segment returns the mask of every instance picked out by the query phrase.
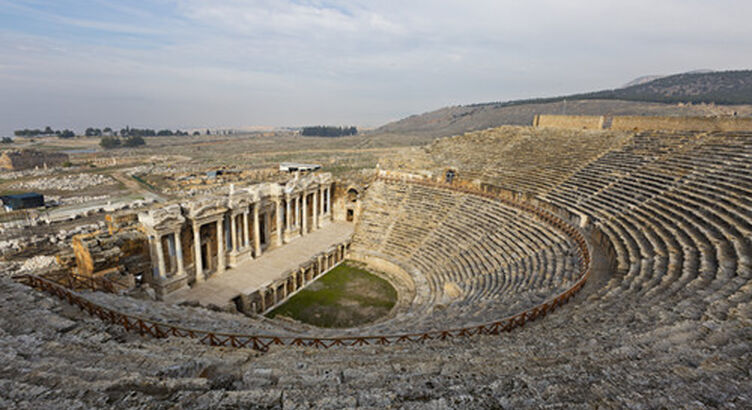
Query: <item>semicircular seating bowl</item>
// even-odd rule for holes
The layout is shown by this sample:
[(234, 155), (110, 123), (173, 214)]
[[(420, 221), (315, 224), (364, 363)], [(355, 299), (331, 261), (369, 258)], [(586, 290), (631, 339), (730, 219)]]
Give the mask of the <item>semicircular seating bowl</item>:
[(401, 267), (411, 275), (414, 288), (408, 290), (417, 295), (400, 313), (374, 323), (348, 329), (324, 329), (279, 320), (259, 321), (246, 318), (235, 319), (199, 309), (190, 309), (153, 302), (143, 302), (97, 292), (88, 296), (94, 301), (130, 314), (189, 328), (234, 333), (288, 336), (299, 334), (314, 336), (401, 334), (466, 327), (493, 322), (537, 306), (570, 289), (581, 277), (585, 269), (582, 252), (575, 239), (529, 211), (496, 199), (445, 187), (420, 184), (397, 180), (379, 179), (369, 186), (361, 218), (357, 224), (350, 253), (386, 260)]
[(358, 331), (420, 331), (459, 327), (493, 321), (533, 307), (568, 289), (580, 278), (581, 270), (578, 248), (573, 239), (530, 213), (497, 200), (438, 186), (430, 186), (397, 180), (379, 179), (369, 186), (362, 214), (356, 228), (351, 251), (355, 255), (361, 254), (387, 260), (402, 267), (411, 274), (416, 283), (424, 283), (424, 289), (416, 291), (425, 296), (417, 299), (407, 312), (380, 323), (361, 327)]
[[(532, 166), (521, 167), (517, 152), (500, 152), (493, 163), (472, 166), (494, 170), (485, 174), (486, 181), (513, 192), (516, 187), (537, 200), (572, 213), (588, 216), (593, 226), (602, 233), (614, 249), (614, 271), (605, 272), (606, 283), (586, 293), (595, 310), (648, 311), (661, 320), (723, 319), (731, 313), (749, 319), (752, 295), (750, 257), (752, 250), (752, 141), (750, 135), (640, 133), (613, 144), (601, 143), (595, 150), (586, 139), (575, 139), (564, 144), (543, 144), (544, 140), (527, 142), (547, 151), (534, 153), (550, 163), (563, 154), (560, 145), (582, 161), (578, 165), (571, 162), (544, 172)], [(369, 187), (351, 250), (389, 260), (413, 274), (416, 296), (412, 306), (383, 321), (346, 330), (327, 330), (277, 321), (261, 322), (247, 318), (227, 326), (227, 330), (241, 333), (331, 335), (395, 333), (452, 328), (496, 320), (535, 305), (569, 287), (577, 280), (581, 268), (574, 242), (564, 234), (520, 210), (493, 199), (454, 190), (406, 182), (378, 180)], [(187, 322), (194, 326), (221, 330), (225, 323), (193, 314)], [(156, 320), (162, 313), (172, 323), (178, 323), (180, 313), (156, 306), (148, 310)], [(97, 295), (117, 305), (116, 296)], [(126, 312), (140, 313), (137, 301)], [(454, 150), (462, 138), (451, 138)], [(512, 155), (515, 162), (503, 163)]]
[[(489, 145), (485, 158), (473, 157), (471, 168), (485, 170), (482, 180), (503, 189), (531, 196), (538, 201), (575, 214), (587, 216), (592, 225), (603, 233), (615, 251), (615, 271), (607, 274), (608, 282), (589, 294), (588, 301), (606, 309), (627, 312), (649, 312), (652, 319), (669, 323), (673, 320), (723, 320), (730, 315), (745, 320), (750, 320), (752, 233), (752, 134), (736, 133), (699, 133), (643, 132), (623, 137), (583, 135), (559, 135), (546, 130), (530, 138), (523, 147), (535, 151), (528, 166), (521, 166), (525, 156), (514, 150), (495, 153)], [(449, 143), (440, 141), (430, 150), (436, 158), (446, 158), (442, 144), (452, 145), (445, 150), (452, 153), (465, 151), (483, 141), (470, 142), (460, 137)], [(580, 158), (578, 165), (559, 158)]]

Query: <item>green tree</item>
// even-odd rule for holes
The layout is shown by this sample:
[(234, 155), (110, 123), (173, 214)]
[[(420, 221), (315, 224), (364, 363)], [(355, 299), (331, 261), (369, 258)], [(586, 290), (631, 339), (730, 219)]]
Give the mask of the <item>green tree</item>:
[(135, 135), (137, 136), (132, 136), (124, 139), (122, 145), (125, 147), (135, 147), (145, 145), (145, 141), (141, 136)]
[(119, 147), (121, 144), (121, 142), (119, 138), (110, 136), (105, 136), (100, 139), (100, 146), (106, 149), (111, 149)]

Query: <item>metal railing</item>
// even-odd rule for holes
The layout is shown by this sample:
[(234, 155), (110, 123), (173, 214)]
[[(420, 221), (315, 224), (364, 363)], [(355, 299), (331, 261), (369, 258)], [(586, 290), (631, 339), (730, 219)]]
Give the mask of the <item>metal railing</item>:
[(258, 335), (228, 333), (181, 327), (121, 312), (93, 302), (74, 290), (78, 289), (116, 291), (117, 287), (114, 283), (103, 278), (91, 278), (70, 274), (68, 278), (58, 281), (33, 275), (23, 275), (16, 278), (20, 282), (53, 295), (106, 322), (122, 326), (125, 330), (156, 338), (173, 337), (189, 337), (207, 345), (254, 349), (264, 351), (273, 345), (327, 348), (341, 346), (388, 345), (407, 342), (422, 342), (480, 335), (495, 335), (513, 330), (552, 312), (566, 303), (584, 286), (590, 274), (590, 254), (587, 242), (579, 231), (556, 216), (526, 204), (516, 203), (467, 186), (453, 186), (429, 180), (403, 179), (392, 176), (379, 176), (386, 182), (403, 182), (457, 191), (501, 201), (505, 204), (532, 213), (542, 220), (567, 234), (578, 245), (580, 276), (572, 287), (540, 304), (515, 314), (488, 323), (448, 329), (413, 333), (331, 337)]

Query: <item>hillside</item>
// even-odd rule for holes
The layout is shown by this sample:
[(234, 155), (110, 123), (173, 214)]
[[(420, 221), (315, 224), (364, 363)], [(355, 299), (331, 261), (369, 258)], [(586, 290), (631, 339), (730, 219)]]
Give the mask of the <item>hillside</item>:
[(700, 103), (731, 104), (752, 104), (752, 70), (734, 71), (703, 73), (690, 73), (680, 74), (659, 78), (648, 82), (614, 90), (608, 90), (572, 96), (577, 99), (613, 99), (673, 103), (685, 102)]
[(487, 104), (447, 107), (426, 113), (412, 116), (385, 125), (373, 131), (375, 135), (397, 134), (408, 135), (416, 139), (426, 140), (504, 125), (531, 125), (535, 114), (602, 115), (645, 115), (668, 116), (694, 116), (727, 115), (737, 111), (737, 115), (752, 116), (752, 105), (728, 106), (719, 106), (702, 104), (694, 105), (684, 105), (614, 100), (569, 100), (560, 102), (523, 104), (517, 105)]
[[(668, 77), (672, 75), (645, 75), (637, 78), (629, 82), (620, 88), (625, 88), (633, 86), (640, 85), (662, 78)], [(680, 74), (707, 74), (712, 73), (715, 71), (704, 69), (696, 70)], [(674, 75), (678, 74), (673, 74)]]
[(419, 115), (414, 115), (385, 125), (375, 130), (373, 134), (405, 134), (430, 138), (453, 135), (503, 125), (530, 125), (535, 114), (604, 115), (645, 115), (690, 116), (729, 115), (734, 113), (744, 116), (752, 116), (752, 70), (747, 71), (699, 72), (667, 76), (623, 88), (558, 97), (446, 107)]

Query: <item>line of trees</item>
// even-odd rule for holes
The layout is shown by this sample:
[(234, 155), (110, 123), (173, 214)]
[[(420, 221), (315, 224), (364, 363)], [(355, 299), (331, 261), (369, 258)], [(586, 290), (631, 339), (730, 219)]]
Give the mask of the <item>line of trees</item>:
[(14, 131), (14, 135), (18, 137), (27, 137), (48, 136), (55, 135), (61, 138), (71, 138), (75, 136), (75, 133), (72, 131), (67, 129), (63, 130), (54, 130), (48, 126), (44, 130), (36, 129), (23, 129)]
[(306, 136), (338, 137), (342, 136), (355, 135), (357, 134), (357, 128), (353, 126), (349, 127), (325, 126), (310, 126), (308, 127), (303, 127), (301, 131), (301, 135)]
[[(186, 136), (191, 135), (187, 132), (178, 130), (173, 131), (168, 129), (157, 130), (150, 129), (142, 129), (126, 127), (120, 130), (120, 136), (127, 137), (131, 137), (138, 136), (142, 137), (165, 136)], [(198, 133), (194, 131), (194, 135), (198, 135)]]
[(122, 138), (122, 139), (116, 136), (105, 136), (101, 137), (100, 142), (100, 146), (106, 149), (112, 149), (122, 147), (136, 147), (140, 146), (145, 145), (145, 141), (142, 136), (135, 135)]
[[(85, 129), (84, 134), (87, 137), (137, 137), (174, 136), (186, 136), (191, 135), (187, 131), (163, 129), (161, 130), (131, 128), (127, 126), (118, 131), (108, 127), (102, 129), (91, 127)], [(14, 131), (14, 135), (18, 137), (27, 137), (50, 136), (55, 135), (61, 138), (71, 138), (75, 137), (75, 133), (69, 129), (61, 130), (54, 130), (48, 126), (44, 129), (20, 129)], [(196, 136), (201, 134), (196, 130), (192, 135)], [(210, 134), (209, 130), (206, 130), (206, 135)]]

